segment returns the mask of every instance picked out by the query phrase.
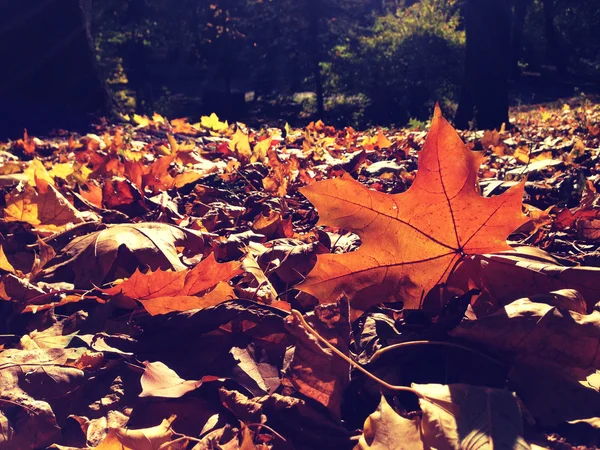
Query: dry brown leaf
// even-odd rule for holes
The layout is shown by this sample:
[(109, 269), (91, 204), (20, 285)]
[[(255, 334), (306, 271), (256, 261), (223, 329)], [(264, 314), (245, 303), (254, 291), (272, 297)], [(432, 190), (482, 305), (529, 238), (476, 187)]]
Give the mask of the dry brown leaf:
[(140, 397), (152, 397), (179, 398), (187, 393), (196, 389), (202, 384), (204, 380), (184, 380), (178, 376), (178, 374), (160, 361), (154, 362), (144, 361), (145, 369), (140, 380), (142, 388), (142, 392), (140, 393)]
[(411, 387), (425, 397), (419, 399), (419, 404), (423, 412), (422, 427), (423, 441), (426, 448), (434, 448), (440, 450), (474, 450), (478, 449), (493, 450), (528, 450), (529, 446), (523, 438), (523, 419), (515, 394), (505, 390), (460, 384), (450, 385), (431, 384), (419, 385), (414, 383)]
[[(283, 382), (303, 394), (319, 402), (329, 409), (336, 418), (340, 416), (342, 397), (343, 392), (350, 380), (350, 368), (348, 364), (328, 349), (323, 347), (313, 335), (309, 332), (293, 314), (287, 317), (286, 326), (287, 330), (296, 338), (296, 346)], [(311, 314), (306, 317), (307, 322), (322, 336), (344, 353), (349, 354), (349, 342), (350, 324), (348, 320), (347, 302), (343, 301), (336, 304), (322, 305), (316, 308), (315, 315)]]
[(8, 436), (10, 440), (6, 449), (23, 449), (44, 448), (61, 439), (61, 434), (55, 414), (50, 403), (61, 399), (65, 401), (72, 392), (82, 387), (86, 378), (82, 371), (70, 366), (85, 350), (81, 348), (75, 349), (56, 349), (37, 349), (31, 350), (7, 349), (0, 351), (0, 364), (1, 408), (10, 405), (13, 409), (3, 426), (9, 430)]
[(538, 423), (545, 427), (557, 426), (567, 421), (582, 418), (600, 416), (600, 371), (593, 369), (582, 369), (566, 366), (558, 362), (546, 360), (528, 354), (514, 362), (508, 374), (508, 379), (527, 409)]
[(138, 270), (126, 281), (103, 291), (109, 295), (119, 295), (128, 299), (141, 302), (145, 309), (152, 315), (164, 314), (174, 311), (184, 311), (212, 306), (234, 298), (233, 288), (227, 284), (227, 280), (242, 273), (241, 263), (235, 261), (221, 264), (217, 263), (213, 253), (192, 269), (175, 272), (169, 272), (160, 270), (143, 274)]
[(444, 282), (457, 262), (466, 255), (495, 252), (511, 249), (506, 242), (508, 235), (526, 221), (521, 209), (524, 184), (517, 185), (501, 195), (489, 198), (481, 197), (477, 190), (477, 172), (483, 156), (468, 149), (437, 107), (430, 131), (419, 157), (419, 171), (410, 189), (404, 193), (391, 195), (369, 189), (346, 174), (342, 177), (310, 185), (300, 190), (317, 208), (320, 218), (319, 224), (347, 229), (360, 235), (363, 245), (355, 252), (339, 255), (319, 255), (317, 265), (298, 288), (316, 297), (322, 302), (331, 302), (343, 293), (349, 296), (353, 309), (359, 312), (383, 301), (395, 299), (404, 301), (405, 308), (419, 308), (423, 297), (437, 284)]
[[(111, 429), (106, 438), (94, 449), (99, 450), (157, 450), (164, 444), (172, 440), (174, 433), (171, 426), (176, 417), (172, 416), (162, 421), (162, 423), (154, 427), (142, 429), (129, 429), (125, 428)], [(185, 449), (187, 441), (181, 441), (177, 443), (167, 447), (171, 450)]]
[(124, 224), (114, 225), (94, 233), (75, 238), (65, 246), (40, 274), (37, 278), (46, 281), (71, 281), (79, 288), (88, 288), (118, 279), (129, 277), (140, 267), (148, 267), (152, 270), (165, 270), (172, 269), (180, 271), (186, 269), (186, 265), (181, 262), (177, 246), (185, 247), (184, 255), (190, 257), (202, 254), (204, 247), (204, 239), (201, 233), (167, 224), (151, 223)]
[(38, 252), (36, 253), (34, 263), (29, 276), (32, 279), (44, 268), (46, 264), (54, 258), (56, 254), (53, 248), (38, 237)]
[(486, 345), (490, 348), (514, 353), (522, 358), (535, 356), (569, 367), (600, 369), (600, 312), (594, 311), (588, 315), (581, 314), (541, 303), (533, 302), (528, 299), (521, 299), (511, 303), (495, 313), (476, 320), (465, 320), (457, 327), (451, 331), (451, 335), (476, 342), (481, 345)]
[(30, 186), (15, 189), (6, 196), (6, 206), (4, 210), (4, 220), (8, 222), (19, 221), (29, 223), (42, 232), (51, 233), (66, 229), (69, 224), (74, 224), (84, 222), (83, 215), (53, 186), (39, 180), (37, 190)]
[(447, 284), (460, 287), (464, 291), (469, 283), (482, 290), (487, 297), (481, 301), (487, 301), (498, 306), (505, 305), (517, 299), (564, 289), (575, 289), (582, 295), (587, 304), (587, 310), (591, 311), (595, 303), (600, 301), (600, 268), (579, 266), (569, 267), (560, 265), (556, 260), (542, 250), (525, 247), (520, 247), (512, 251), (495, 254), (476, 255), (465, 259), (457, 269)]
[(401, 416), (392, 409), (383, 395), (376, 411), (365, 420), (363, 432), (354, 450), (424, 450), (424, 445), (421, 437), (420, 424), (420, 420), (418, 417), (413, 420), (407, 419)]
[(2, 245), (0, 245), (0, 270), (6, 271), (7, 272), (14, 273), (15, 271), (14, 267), (12, 265), (8, 260), (4, 252)]

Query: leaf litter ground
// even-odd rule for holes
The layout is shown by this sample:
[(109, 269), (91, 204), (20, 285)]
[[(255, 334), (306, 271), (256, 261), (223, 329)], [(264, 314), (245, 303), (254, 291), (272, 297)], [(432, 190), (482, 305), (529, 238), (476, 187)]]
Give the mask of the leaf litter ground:
[[(337, 130), (318, 121), (303, 129), (252, 129), (208, 116), (197, 124), (155, 116), (127, 116), (122, 124), (104, 124), (85, 137), (64, 131), (44, 139), (28, 136), (0, 145), (0, 184), (4, 198), (0, 254), (1, 341), (0, 448), (197, 449), (316, 449), (465, 448), (496, 445), (505, 448), (595, 446), (600, 442), (600, 279), (598, 251), (600, 239), (599, 168), (600, 106), (589, 99), (513, 112), (511, 131), (459, 132), (466, 148), (445, 124), (436, 164), (427, 161), (432, 152), (427, 130)], [(405, 261), (427, 259), (428, 246), (419, 245), (418, 235), (434, 236), (450, 260), (405, 271)], [(384, 209), (395, 204), (405, 227), (379, 223)], [(490, 222), (486, 207), (511, 197), (511, 209)], [(377, 271), (386, 263), (404, 268), (395, 273)], [(443, 203), (436, 201), (436, 183), (443, 187)], [(440, 133), (440, 117), (433, 120), (433, 134)], [(491, 228), (472, 240), (485, 223)], [(314, 196), (327, 190), (326, 202)], [(354, 209), (365, 198), (360, 215)]]

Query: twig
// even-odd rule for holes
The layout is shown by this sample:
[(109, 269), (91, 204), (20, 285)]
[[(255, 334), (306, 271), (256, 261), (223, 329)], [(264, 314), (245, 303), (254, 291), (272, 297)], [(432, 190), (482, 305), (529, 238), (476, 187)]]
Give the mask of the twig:
[(437, 345), (458, 348), (478, 355), (498, 365), (505, 366), (507, 365), (501, 361), (490, 356), (482, 352), (464, 345), (452, 342), (440, 341), (421, 340), (419, 341), (411, 341), (394, 344), (377, 350), (373, 355), (370, 360), (370, 363), (380, 358), (384, 354), (390, 351), (400, 348), (422, 345)]
[(261, 428), (264, 428), (274, 435), (276, 437), (282, 441), (282, 442), (287, 443), (287, 441), (282, 435), (277, 432), (272, 428), (264, 424), (258, 423), (250, 423), (245, 425), (249, 428), (252, 427), (257, 427), (257, 433), (259, 432)]
[(341, 352), (334, 346), (325, 339), (315, 330), (308, 324), (300, 312), (296, 310), (292, 310), (291, 313), (306, 329), (311, 334), (320, 342), (327, 347), (334, 353), (355, 368), (363, 373), (372, 380), (384, 387), (390, 390), (409, 392), (420, 398), (425, 398), (421, 393), (416, 390), (409, 387), (392, 385), (381, 379), (376, 376)]

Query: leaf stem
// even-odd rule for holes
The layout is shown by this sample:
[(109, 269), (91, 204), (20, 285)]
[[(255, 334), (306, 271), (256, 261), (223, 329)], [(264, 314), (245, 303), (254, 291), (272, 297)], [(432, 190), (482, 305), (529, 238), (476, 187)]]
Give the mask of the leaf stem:
[(452, 342), (440, 341), (421, 340), (417, 341), (411, 341), (399, 343), (387, 346), (376, 351), (371, 358), (370, 363), (380, 358), (384, 353), (400, 348), (421, 345), (437, 345), (458, 348), (478, 355), (500, 366), (506, 366), (506, 364), (499, 360), (482, 352), (464, 345)]
[(308, 324), (300, 312), (296, 310), (292, 310), (291, 313), (305, 328), (313, 336), (320, 342), (328, 348), (339, 357), (364, 374), (369, 378), (384, 387), (390, 390), (409, 392), (420, 398), (425, 398), (422, 394), (414, 389), (404, 386), (398, 386), (390, 384), (376, 376), (351, 359), (339, 350), (324, 338)]

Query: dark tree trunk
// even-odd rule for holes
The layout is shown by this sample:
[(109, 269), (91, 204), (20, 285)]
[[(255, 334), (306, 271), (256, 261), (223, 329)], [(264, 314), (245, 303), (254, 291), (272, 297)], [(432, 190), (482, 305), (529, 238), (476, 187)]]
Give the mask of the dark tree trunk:
[(518, 64), (520, 59), (523, 42), (523, 36), (524, 26), (528, 8), (531, 3), (531, 0), (515, 0), (514, 5), (514, 17), (511, 48), (512, 46), (512, 74), (514, 78), (517, 78), (521, 72)]
[(544, 26), (547, 45), (547, 51), (555, 65), (558, 73), (562, 75), (566, 74), (566, 64), (555, 26), (554, 22), (555, 16), (555, 9), (554, 0), (543, 0)]
[(504, 122), (508, 125), (508, 78), (511, 66), (510, 37), (511, 14), (509, 0), (467, 0), (464, 11), (466, 26), (466, 40), (465, 79), (455, 119), (456, 126), (460, 128), (467, 128), (470, 121), (475, 120), (478, 129), (499, 129)]
[(23, 134), (24, 127), (35, 133), (45, 133), (56, 128), (82, 129), (101, 116), (110, 116), (113, 112), (113, 103), (107, 87), (97, 68), (93, 43), (90, 31), (89, 0), (13, 0), (0, 2), (0, 61), (3, 67), (0, 71), (0, 138), (15, 137)]
[(320, 61), (321, 53), (319, 35), (320, 29), (319, 25), (320, 17), (320, 10), (319, 5), (321, 0), (311, 0), (307, 2), (309, 19), (309, 38), (311, 54), (311, 61), (317, 101), (317, 113), (321, 118), (324, 114), (324, 92), (321, 72)]

